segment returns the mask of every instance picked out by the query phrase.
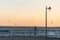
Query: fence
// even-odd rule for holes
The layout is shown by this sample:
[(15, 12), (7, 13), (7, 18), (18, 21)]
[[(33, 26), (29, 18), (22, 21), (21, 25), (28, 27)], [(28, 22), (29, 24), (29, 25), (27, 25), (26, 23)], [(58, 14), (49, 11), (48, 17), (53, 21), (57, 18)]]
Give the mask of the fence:
[[(12, 36), (10, 37), (15, 36), (45, 36), (45, 30), (8, 30), (10, 31), (6, 30), (2, 31), (4, 30), (0, 30), (0, 36)], [(47, 36), (50, 37), (59, 37), (60, 39), (60, 32), (57, 30), (58, 31), (54, 30), (48, 30), (47, 32)]]

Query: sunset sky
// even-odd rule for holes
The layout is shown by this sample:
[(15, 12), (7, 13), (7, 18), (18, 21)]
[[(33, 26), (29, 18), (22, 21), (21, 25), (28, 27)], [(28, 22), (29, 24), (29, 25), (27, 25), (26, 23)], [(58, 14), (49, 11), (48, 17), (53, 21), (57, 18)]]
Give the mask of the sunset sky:
[(44, 26), (45, 24), (45, 7), (48, 6), (49, 7), (50, 5), (52, 9), (50, 10), (48, 10), (48, 26), (60, 26), (60, 0), (0, 0), (0, 25), (3, 26), (15, 26), (13, 25), (20, 26)]

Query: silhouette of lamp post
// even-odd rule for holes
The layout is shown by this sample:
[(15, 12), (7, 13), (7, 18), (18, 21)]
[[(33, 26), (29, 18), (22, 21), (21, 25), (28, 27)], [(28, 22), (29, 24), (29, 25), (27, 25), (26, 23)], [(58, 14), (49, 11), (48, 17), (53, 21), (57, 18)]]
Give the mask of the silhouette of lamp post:
[(37, 30), (35, 25), (34, 30), (34, 36), (36, 36), (36, 30)]
[(52, 7), (47, 7), (46, 5), (46, 9), (45, 20), (45, 29), (46, 27), (45, 31), (46, 29), (45, 33), (45, 37), (47, 37), (47, 11), (52, 9), (50, 8)]

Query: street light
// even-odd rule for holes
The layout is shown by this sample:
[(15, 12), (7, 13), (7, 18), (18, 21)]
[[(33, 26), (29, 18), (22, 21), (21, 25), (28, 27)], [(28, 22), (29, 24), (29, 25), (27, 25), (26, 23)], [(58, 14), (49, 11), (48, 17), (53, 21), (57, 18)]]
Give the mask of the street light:
[(45, 27), (46, 27), (45, 31), (46, 29), (45, 33), (45, 37), (47, 37), (47, 11), (52, 9), (50, 8), (52, 7), (47, 7), (46, 5), (46, 9), (45, 20)]
[(34, 36), (36, 36), (36, 30), (37, 30), (35, 25), (34, 30)]

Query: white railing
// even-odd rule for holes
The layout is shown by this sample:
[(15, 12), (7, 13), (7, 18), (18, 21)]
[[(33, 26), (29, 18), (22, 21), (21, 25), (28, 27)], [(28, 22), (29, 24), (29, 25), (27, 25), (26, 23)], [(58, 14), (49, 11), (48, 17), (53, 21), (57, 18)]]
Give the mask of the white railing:
[[(17, 31), (12, 30), (8, 32), (0, 32), (0, 36), (12, 36), (10, 37), (17, 36), (45, 36), (45, 30), (41, 31), (42, 30), (35, 30), (37, 31), (31, 30), (23, 30), (25, 31), (19, 30), (15, 30)], [(47, 31), (47, 36), (49, 37), (53, 37), (60, 38), (60, 32), (58, 30), (52, 31), (54, 30), (49, 31), (51, 30)], [(34, 34), (36, 31), (36, 35)]]

